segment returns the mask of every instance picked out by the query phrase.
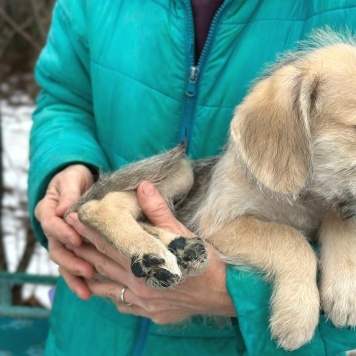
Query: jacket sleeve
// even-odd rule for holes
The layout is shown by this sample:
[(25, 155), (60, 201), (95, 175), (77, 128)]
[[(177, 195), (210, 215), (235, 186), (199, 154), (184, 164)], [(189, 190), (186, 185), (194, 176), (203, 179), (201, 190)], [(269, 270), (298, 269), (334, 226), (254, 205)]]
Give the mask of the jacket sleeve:
[(108, 169), (108, 162), (96, 139), (90, 75), (90, 60), (86, 34), (84, 1), (59, 0), (54, 10), (51, 27), (48, 37), (47, 43), (40, 56), (35, 69), (36, 80), (42, 89), (37, 99), (37, 107), (33, 115), (33, 124), (30, 139), (30, 167), (28, 181), (28, 194), (30, 217), (36, 236), (43, 246), (47, 247), (47, 242), (39, 223), (34, 216), (34, 209), (39, 200), (43, 197), (49, 182), (55, 173), (71, 163), (82, 163), (94, 168)]
[(286, 355), (294, 355), (298, 356), (311, 355), (344, 355), (346, 351), (356, 349), (356, 329), (349, 330), (346, 328), (338, 329), (321, 314), (319, 323), (312, 341), (295, 351), (289, 352), (277, 347), (277, 343), (273, 340), (269, 330), (269, 305), (272, 293), (271, 285), (263, 279), (263, 275), (256, 272), (240, 269), (232, 266), (228, 266), (227, 275), (227, 287), (235, 306), (239, 327), (247, 349), (248, 356), (263, 355), (269, 355), (273, 356)]

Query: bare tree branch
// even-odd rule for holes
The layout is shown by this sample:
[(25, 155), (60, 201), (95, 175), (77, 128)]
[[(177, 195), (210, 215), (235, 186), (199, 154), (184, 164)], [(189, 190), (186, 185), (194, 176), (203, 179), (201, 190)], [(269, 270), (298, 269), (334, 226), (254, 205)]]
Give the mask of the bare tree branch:
[[(12, 29), (11, 30), (6, 39), (4, 39), (2, 43), (0, 45), (0, 58), (1, 58), (6, 50), (6, 49), (10, 44), (14, 37), (16, 33), (16, 31)], [(23, 31), (31, 24), (32, 20), (29, 18), (24, 21), (24, 22), (20, 27)]]
[(38, 32), (42, 41), (42, 43), (44, 43), (46, 38), (47, 33), (41, 21), (39, 13), (39, 4), (37, 0), (30, 0), (31, 7), (34, 21), (36, 25)]
[(2, 17), (16, 32), (17, 33), (27, 41), (32, 47), (36, 49), (36, 51), (40, 52), (42, 47), (38, 44), (37, 44), (33, 38), (11, 19), (11, 18), (1, 7), (0, 10), (0, 17)]
[(7, 265), (7, 261), (5, 253), (5, 249), (3, 236), (2, 225), (2, 215), (3, 217), (2, 210), (2, 204), (4, 191), (3, 174), (3, 159), (2, 161), (3, 154), (2, 133), (2, 119), (1, 110), (0, 112), (0, 201), (1, 203), (0, 208), (1, 206), (0, 213), (0, 230), (1, 234), (0, 239), (0, 270), (6, 271), (8, 267)]

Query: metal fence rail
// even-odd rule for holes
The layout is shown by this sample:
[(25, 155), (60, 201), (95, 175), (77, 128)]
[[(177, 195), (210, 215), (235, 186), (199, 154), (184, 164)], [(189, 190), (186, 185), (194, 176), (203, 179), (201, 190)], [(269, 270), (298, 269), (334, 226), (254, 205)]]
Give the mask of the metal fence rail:
[(27, 318), (31, 317), (36, 318), (49, 318), (50, 310), (43, 308), (26, 306), (14, 305), (12, 303), (12, 294), (11, 290), (14, 285), (32, 284), (39, 285), (47, 285), (54, 286), (57, 281), (57, 277), (51, 276), (34, 275), (25, 273), (12, 273), (0, 271), (0, 317), (4, 316), (11, 317), (20, 317)]
[(33, 275), (24, 273), (11, 273), (0, 271), (0, 356), (7, 355), (26, 355), (41, 356), (44, 354), (45, 344), (49, 328), (49, 320), (50, 310), (42, 308), (25, 306), (12, 305), (12, 297), (11, 288), (15, 285), (32, 284), (55, 285), (57, 281), (57, 277)]

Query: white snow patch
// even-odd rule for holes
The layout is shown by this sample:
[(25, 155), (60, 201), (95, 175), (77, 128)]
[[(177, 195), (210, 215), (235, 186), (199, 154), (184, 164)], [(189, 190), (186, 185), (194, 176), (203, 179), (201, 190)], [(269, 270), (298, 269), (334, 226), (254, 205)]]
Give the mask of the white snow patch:
[[(28, 220), (27, 203), (27, 175), (29, 164), (29, 135), (32, 123), (31, 118), (32, 113), (35, 107), (33, 101), (26, 93), (19, 91), (15, 91), (6, 99), (0, 99), (0, 111), (2, 127), (3, 152), (3, 175), (5, 192), (3, 200), (2, 222), (7, 260), (9, 265), (8, 268), (10, 272), (14, 272), (20, 260), (24, 250), (26, 237), (26, 221)], [(57, 265), (50, 261), (47, 251), (41, 246), (37, 244), (29, 266), (26, 272), (32, 274), (58, 276)], [(27, 298), (33, 294), (44, 306), (51, 308), (48, 296), (49, 286), (29, 285), (24, 286), (23, 296)], [(4, 93), (9, 92), (9, 84), (3, 82), (0, 87), (0, 92)]]

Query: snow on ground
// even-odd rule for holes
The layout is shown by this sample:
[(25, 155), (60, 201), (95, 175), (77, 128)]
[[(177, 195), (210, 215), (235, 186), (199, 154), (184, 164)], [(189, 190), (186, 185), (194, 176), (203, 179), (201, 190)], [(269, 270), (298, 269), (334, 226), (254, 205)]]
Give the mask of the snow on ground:
[[(21, 257), (25, 246), (27, 213), (27, 175), (29, 164), (28, 158), (29, 154), (29, 134), (31, 126), (31, 115), (34, 109), (34, 102), (26, 93), (19, 91), (14, 91), (5, 95), (1, 95), (9, 92), (9, 85), (6, 83), (0, 84), (0, 97), (7, 97), (0, 100), (0, 114), (2, 126), (2, 136), (4, 153), (3, 156), (5, 193), (3, 201), (2, 221), (4, 234), (4, 238), (9, 271), (14, 272)], [(42, 275), (58, 275), (57, 266), (49, 260), (47, 251), (37, 243), (35, 251), (27, 271), (28, 273)], [(24, 288), (24, 297), (26, 298), (34, 294), (41, 303), (47, 307), (50, 307), (48, 296), (49, 286), (32, 286), (29, 285)]]

